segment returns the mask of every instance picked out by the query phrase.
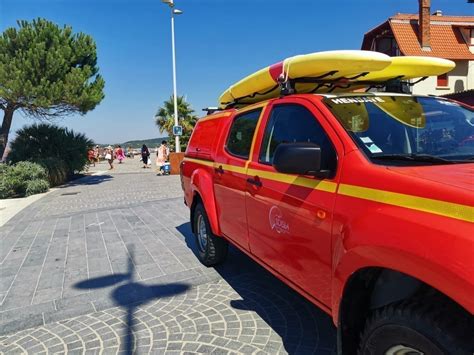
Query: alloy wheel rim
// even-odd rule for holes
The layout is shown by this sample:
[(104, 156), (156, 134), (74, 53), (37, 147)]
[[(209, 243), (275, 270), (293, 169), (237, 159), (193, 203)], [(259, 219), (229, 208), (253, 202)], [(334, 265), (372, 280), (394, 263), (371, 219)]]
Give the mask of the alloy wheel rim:
[(198, 241), (200, 250), (203, 252), (206, 250), (207, 244), (207, 237), (208, 239), (206, 225), (204, 219), (202, 215), (198, 215)]
[(424, 355), (424, 353), (411, 347), (403, 345), (399, 345), (393, 346), (385, 352), (385, 355)]

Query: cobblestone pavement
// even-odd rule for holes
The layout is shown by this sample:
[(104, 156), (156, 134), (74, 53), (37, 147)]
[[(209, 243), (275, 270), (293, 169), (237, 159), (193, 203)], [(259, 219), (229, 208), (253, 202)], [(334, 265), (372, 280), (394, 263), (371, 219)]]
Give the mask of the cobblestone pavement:
[(206, 268), (197, 261), (195, 242), (188, 223), (189, 213), (182, 200), (179, 176), (158, 177), (150, 171), (131, 173), (117, 170), (109, 174), (85, 177), (55, 191), (23, 210), (0, 229), (0, 353), (133, 353), (273, 353), (330, 354), (335, 346), (335, 330), (328, 316), (277, 280), (239, 251), (232, 249), (225, 264), (216, 268)]

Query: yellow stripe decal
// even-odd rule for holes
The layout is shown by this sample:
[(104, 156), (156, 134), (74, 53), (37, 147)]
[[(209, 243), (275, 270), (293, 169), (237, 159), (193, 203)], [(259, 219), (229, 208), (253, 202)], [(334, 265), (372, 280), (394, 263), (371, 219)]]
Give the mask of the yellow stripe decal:
[(410, 209), (434, 214), (461, 220), (470, 222), (474, 222), (474, 208), (470, 206), (416, 196), (369, 188), (344, 184), (340, 184), (338, 194), (382, 203)]
[(470, 206), (416, 196), (381, 190), (346, 184), (339, 184), (339, 190), (336, 183), (322, 180), (311, 179), (303, 177), (254, 169), (248, 169), (232, 165), (222, 164), (197, 159), (185, 158), (186, 161), (190, 161), (209, 166), (217, 167), (221, 166), (225, 170), (242, 174), (257, 175), (262, 178), (270, 180), (304, 187), (332, 193), (337, 193), (341, 195), (372, 201), (414, 210), (425, 212), (474, 223), (474, 207)]
[(223, 167), (221, 168), (225, 171), (228, 171), (238, 173), (245, 175), (246, 173), (246, 169), (247, 168), (238, 166), (225, 164), (218, 163), (214, 163), (214, 167)]
[(328, 192), (335, 193), (337, 188), (337, 184), (332, 182), (313, 179), (281, 173), (277, 173), (259, 170), (253, 169), (248, 169), (248, 175), (257, 175), (262, 178), (279, 182), (300, 186)]
[(199, 159), (195, 159), (186, 157), (185, 159), (184, 157), (184, 161), (191, 162), (192, 162), (203, 165), (212, 167), (214, 166), (214, 162), (210, 161), (203, 160)]

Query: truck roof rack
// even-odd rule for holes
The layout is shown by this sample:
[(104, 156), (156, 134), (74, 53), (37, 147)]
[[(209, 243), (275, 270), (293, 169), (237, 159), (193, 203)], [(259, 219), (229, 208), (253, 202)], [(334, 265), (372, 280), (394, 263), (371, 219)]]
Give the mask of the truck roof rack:
[(220, 111), (222, 110), (217, 107), (206, 107), (201, 110), (207, 112), (207, 116), (208, 115), (212, 114), (218, 111)]

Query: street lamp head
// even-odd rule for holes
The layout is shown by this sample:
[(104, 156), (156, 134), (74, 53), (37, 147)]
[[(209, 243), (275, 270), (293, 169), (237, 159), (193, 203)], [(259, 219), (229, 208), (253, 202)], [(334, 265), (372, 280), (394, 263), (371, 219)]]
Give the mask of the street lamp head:
[(171, 7), (175, 6), (174, 5), (174, 0), (161, 0), (163, 4), (164, 3), (167, 4)]
[(183, 13), (184, 12), (178, 9), (173, 9), (173, 14), (178, 15), (179, 15)]

